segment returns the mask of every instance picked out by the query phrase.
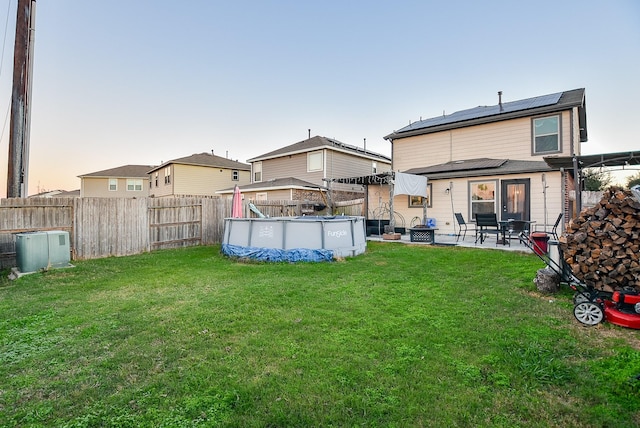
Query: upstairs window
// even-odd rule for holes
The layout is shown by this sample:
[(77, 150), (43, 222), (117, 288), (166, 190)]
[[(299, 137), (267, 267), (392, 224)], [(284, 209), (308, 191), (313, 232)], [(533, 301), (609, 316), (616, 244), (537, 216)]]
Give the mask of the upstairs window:
[(232, 181), (238, 181), (239, 179), (239, 171), (237, 170), (233, 170), (232, 173)]
[(372, 164), (372, 174), (377, 174), (377, 162), (373, 161)]
[(311, 152), (307, 154), (307, 172), (314, 172), (323, 170), (323, 151), (317, 151), (315, 152)]
[(253, 181), (256, 182), (261, 182), (262, 180), (262, 162), (255, 162), (253, 165)]
[(109, 182), (108, 187), (109, 191), (117, 191), (117, 179), (109, 179)]
[(164, 183), (166, 184), (170, 184), (171, 182), (171, 169), (170, 167), (166, 167), (164, 170), (164, 175), (165, 175), (164, 179)]
[(541, 154), (552, 153), (561, 151), (560, 130), (560, 116), (551, 116), (533, 119), (533, 154)]
[(142, 191), (142, 179), (127, 179), (127, 191)]

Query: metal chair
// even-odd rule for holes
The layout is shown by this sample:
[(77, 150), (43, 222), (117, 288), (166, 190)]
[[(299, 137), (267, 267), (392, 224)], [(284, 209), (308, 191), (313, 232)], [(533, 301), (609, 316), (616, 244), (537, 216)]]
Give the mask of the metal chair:
[(479, 239), (481, 244), (483, 243), (486, 235), (492, 234), (496, 236), (496, 247), (501, 237), (504, 239), (504, 229), (498, 224), (497, 217), (495, 213), (476, 213), (476, 217), (475, 217), (477, 229), (476, 230), (476, 238), (475, 243), (477, 243)]
[(506, 232), (508, 235), (507, 239), (510, 247), (513, 234), (517, 237), (520, 243), (522, 243), (521, 232), (525, 232), (527, 236), (529, 231), (528, 228), (529, 222), (524, 221), (520, 220), (510, 220), (507, 225), (507, 229)]
[(466, 237), (467, 230), (468, 231), (476, 232), (476, 228), (470, 229), (468, 228), (468, 224), (466, 223), (462, 214), (460, 213), (454, 213), (457, 222), (459, 227), (459, 229), (456, 240), (457, 243), (462, 233), (462, 236), (463, 242)]

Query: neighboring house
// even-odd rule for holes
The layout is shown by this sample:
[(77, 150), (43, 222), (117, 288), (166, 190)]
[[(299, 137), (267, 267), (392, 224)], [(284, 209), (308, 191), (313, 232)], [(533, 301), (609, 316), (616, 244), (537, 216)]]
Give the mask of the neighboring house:
[(147, 165), (126, 165), (118, 167), (77, 176), (81, 179), (80, 197), (117, 197), (130, 198), (147, 197), (149, 194), (149, 184), (148, 171), (154, 167)]
[(149, 195), (153, 197), (180, 196), (215, 196), (217, 191), (232, 187), (236, 184), (242, 186), (250, 183), (250, 165), (207, 153), (200, 153), (166, 162), (159, 166), (147, 170), (149, 181)]
[[(321, 200), (320, 193), (327, 192), (324, 188), (312, 183), (294, 178), (288, 177), (289, 178), (276, 179), (260, 182), (253, 183), (241, 186), (241, 190), (243, 198), (249, 200)], [(231, 198), (233, 196), (234, 188), (218, 191), (217, 193)]]
[[(372, 174), (389, 171), (391, 167), (391, 158), (362, 148), (342, 143), (336, 140), (320, 136), (315, 136), (310, 138), (250, 159), (252, 175), (252, 185), (262, 189), (258, 198), (267, 200), (280, 199), (287, 192), (293, 196), (297, 186), (301, 182), (305, 182), (319, 188), (326, 188), (330, 179), (353, 176), (355, 174)], [(331, 196), (335, 201), (362, 197), (362, 186), (332, 183)], [(291, 184), (274, 188), (268, 184), (274, 180), (282, 184), (289, 180)], [(241, 189), (245, 193), (245, 186)], [(261, 188), (259, 183), (263, 183)]]
[(57, 190), (45, 191), (33, 195), (29, 195), (28, 198), (74, 198), (80, 196), (80, 191), (79, 189), (71, 191), (59, 190), (58, 188)]
[[(581, 144), (587, 141), (585, 89), (577, 89), (516, 101), (503, 103), (499, 92), (498, 105), (482, 106), (416, 122), (393, 132), (384, 138), (392, 143), (393, 171), (427, 176), (430, 195), (427, 207), (427, 217), (435, 219), (438, 233), (455, 233), (457, 224), (453, 213), (460, 212), (467, 221), (475, 219), (475, 213), (496, 212), (498, 219), (518, 218), (535, 222), (533, 228), (550, 228), (560, 212), (566, 220), (572, 217), (575, 207), (569, 196), (569, 190), (574, 188), (573, 171), (551, 167), (544, 159), (550, 156), (576, 156), (580, 154)], [(422, 208), (417, 198), (403, 195), (393, 198), (393, 210), (408, 221), (422, 217)], [(383, 192), (380, 186), (369, 186), (369, 201), (375, 200)]]

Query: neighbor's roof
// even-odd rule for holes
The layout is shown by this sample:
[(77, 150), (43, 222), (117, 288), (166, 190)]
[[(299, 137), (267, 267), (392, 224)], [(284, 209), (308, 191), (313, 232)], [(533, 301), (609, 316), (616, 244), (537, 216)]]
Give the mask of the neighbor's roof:
[(264, 154), (248, 160), (248, 162), (253, 162), (295, 154), (304, 153), (311, 151), (322, 149), (329, 149), (346, 152), (353, 155), (385, 162), (390, 163), (392, 159), (381, 154), (343, 143), (337, 140), (320, 136), (313, 137), (293, 144)]
[(96, 178), (105, 178), (109, 177), (130, 178), (148, 178), (148, 171), (154, 166), (146, 165), (127, 165), (118, 167), (81, 175), (77, 177), (82, 178), (89, 177)]
[[(246, 185), (240, 186), (239, 185), (241, 192), (249, 192), (290, 189), (294, 188), (299, 189), (318, 189), (325, 190), (325, 188), (309, 182), (291, 177), (287, 177), (285, 178), (280, 178), (261, 182), (257, 182)], [(233, 194), (234, 188), (221, 190), (216, 192), (218, 194)]]
[(552, 168), (543, 161), (533, 161), (502, 159), (481, 158), (479, 159), (461, 160), (430, 166), (418, 168), (414, 168), (404, 171), (405, 173), (425, 176), (429, 179), (436, 179), (501, 175), (541, 172), (547, 172), (559, 169), (557, 168)]
[(251, 169), (250, 165), (208, 153), (201, 153), (168, 161), (159, 166), (147, 171), (147, 174), (163, 168), (168, 165), (173, 164), (200, 166), (217, 168), (221, 168), (241, 170), (245, 170), (249, 171)]
[(387, 141), (407, 137), (432, 133), (482, 124), (536, 115), (554, 113), (578, 107), (579, 113), (580, 142), (587, 141), (585, 88), (561, 92), (489, 106), (481, 106), (419, 121), (410, 124), (384, 137)]

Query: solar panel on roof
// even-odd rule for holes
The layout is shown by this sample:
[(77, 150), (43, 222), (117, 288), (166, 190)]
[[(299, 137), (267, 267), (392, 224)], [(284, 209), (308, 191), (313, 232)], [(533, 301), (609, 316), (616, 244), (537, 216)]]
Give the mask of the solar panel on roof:
[(562, 91), (558, 93), (550, 94), (511, 102), (503, 103), (501, 109), (500, 105), (488, 106), (481, 106), (456, 112), (449, 115), (440, 116), (415, 122), (397, 131), (399, 133), (417, 129), (421, 129), (485, 117), (503, 113), (514, 112), (556, 104), (562, 95)]

